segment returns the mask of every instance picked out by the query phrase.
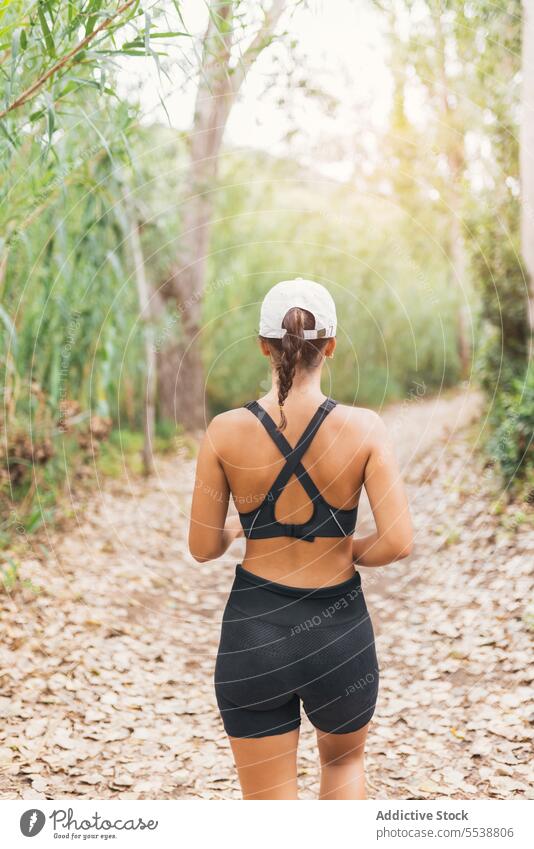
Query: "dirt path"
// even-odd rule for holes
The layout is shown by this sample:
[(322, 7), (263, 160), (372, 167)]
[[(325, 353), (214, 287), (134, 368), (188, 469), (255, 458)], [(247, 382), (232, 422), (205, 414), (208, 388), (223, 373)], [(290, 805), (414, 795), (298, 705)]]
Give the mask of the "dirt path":
[[(48, 539), (49, 553), (40, 548), (24, 561), (21, 573), (43, 589), (37, 596), (28, 589), (1, 600), (3, 641), (0, 653), (0, 798), (234, 798), (239, 796), (227, 743), (216, 709), (212, 680), (220, 617), (243, 542), (239, 541), (219, 563), (196, 565), (187, 554), (185, 538), (194, 464), (185, 458), (159, 459), (157, 477), (147, 483), (138, 477), (108, 483), (88, 507), (75, 506), (79, 527)], [(528, 715), (528, 687), (532, 679), (530, 636), (522, 617), (533, 586), (528, 555), (534, 548), (532, 521), (512, 506), (493, 516), (494, 481), (472, 457), (472, 441), (461, 428), (479, 414), (477, 396), (462, 393), (436, 401), (414, 400), (386, 411), (409, 487), (417, 531), (416, 551), (410, 561), (379, 570), (365, 570), (366, 595), (376, 626), (381, 672), (380, 701), (370, 737), (368, 762), (370, 795), (381, 798), (488, 797), (534, 797), (527, 781), (527, 763), (533, 734)], [(305, 719), (299, 761), (303, 799), (316, 796), (318, 781), (313, 732)]]

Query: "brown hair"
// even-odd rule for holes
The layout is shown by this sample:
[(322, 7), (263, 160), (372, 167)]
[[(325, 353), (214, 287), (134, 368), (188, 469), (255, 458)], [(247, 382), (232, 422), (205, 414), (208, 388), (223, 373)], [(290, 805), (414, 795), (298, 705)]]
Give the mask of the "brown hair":
[(273, 339), (261, 337), (270, 347), (277, 373), (278, 381), (278, 401), (280, 412), (280, 422), (278, 426), (278, 431), (283, 431), (288, 424), (283, 409), (284, 404), (292, 385), (297, 368), (313, 369), (319, 365), (321, 360), (320, 355), (329, 339), (320, 339), (308, 340), (304, 338), (302, 330), (315, 329), (315, 319), (312, 313), (304, 309), (296, 307), (287, 312), (282, 323), (282, 328), (286, 329), (286, 334), (280, 339)]

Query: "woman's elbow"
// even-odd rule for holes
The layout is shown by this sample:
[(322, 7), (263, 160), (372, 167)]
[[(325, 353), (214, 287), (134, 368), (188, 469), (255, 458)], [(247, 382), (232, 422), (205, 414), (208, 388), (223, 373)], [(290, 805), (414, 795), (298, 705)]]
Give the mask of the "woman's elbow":
[(213, 557), (207, 556), (202, 554), (196, 553), (191, 550), (190, 551), (191, 555), (196, 562), (199, 563), (205, 563), (210, 561), (211, 560), (215, 558)]
[(221, 553), (220, 548), (210, 544), (208, 540), (195, 540), (190, 538), (189, 543), (189, 551), (194, 560), (199, 563), (206, 563), (219, 557)]
[(190, 553), (194, 560), (198, 563), (205, 563), (215, 559), (219, 556), (219, 552), (207, 549), (204, 547), (195, 547), (190, 545), (189, 549)]
[(393, 560), (398, 561), (404, 559), (412, 554), (414, 545), (413, 536), (410, 535), (403, 539), (399, 539), (395, 540), (394, 549), (394, 553)]

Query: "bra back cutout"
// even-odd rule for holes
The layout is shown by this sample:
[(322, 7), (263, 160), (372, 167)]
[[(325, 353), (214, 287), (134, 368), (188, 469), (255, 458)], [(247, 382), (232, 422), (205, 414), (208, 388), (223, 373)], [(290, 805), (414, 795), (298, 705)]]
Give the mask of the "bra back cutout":
[[(249, 402), (243, 406), (251, 411), (263, 425), (285, 458), (286, 462), (260, 505), (251, 511), (239, 514), (245, 537), (252, 539), (263, 539), (279, 537), (291, 537), (313, 542), (316, 537), (339, 537), (352, 536), (355, 530), (358, 507), (347, 510), (335, 508), (326, 501), (301, 462), (318, 429), (326, 417), (337, 404), (333, 399), (327, 398), (318, 408), (294, 448), (288, 442), (265, 409), (256, 401)], [(304, 523), (282, 523), (275, 518), (275, 505), (293, 474), (298, 479), (313, 504), (313, 515)]]

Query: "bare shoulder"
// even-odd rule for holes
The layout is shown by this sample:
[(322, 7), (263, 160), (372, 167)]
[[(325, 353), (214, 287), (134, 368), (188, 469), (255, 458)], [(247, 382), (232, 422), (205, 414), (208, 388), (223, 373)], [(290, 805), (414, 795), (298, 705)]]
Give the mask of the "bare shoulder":
[(251, 415), (249, 411), (243, 407), (239, 407), (216, 415), (209, 423), (206, 433), (206, 438), (210, 440), (215, 450), (219, 453), (234, 442), (239, 439), (239, 433), (243, 434), (243, 429), (257, 425), (257, 419)]
[(244, 407), (238, 407), (216, 415), (209, 423), (209, 427), (217, 431), (223, 431), (226, 429), (231, 429), (240, 424), (254, 419), (249, 411)]
[(374, 410), (362, 407), (338, 404), (336, 408), (337, 414), (337, 418), (343, 427), (349, 427), (356, 437), (357, 436), (360, 442), (366, 444), (370, 448), (384, 444), (388, 441), (389, 437), (387, 428), (381, 416)]

